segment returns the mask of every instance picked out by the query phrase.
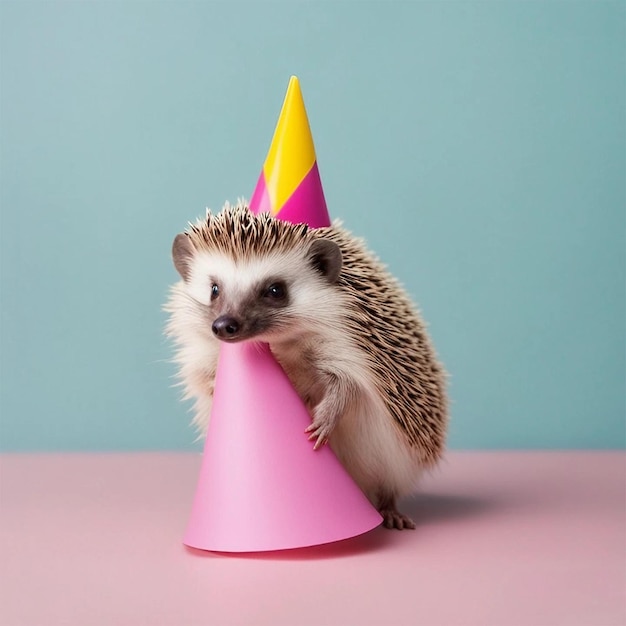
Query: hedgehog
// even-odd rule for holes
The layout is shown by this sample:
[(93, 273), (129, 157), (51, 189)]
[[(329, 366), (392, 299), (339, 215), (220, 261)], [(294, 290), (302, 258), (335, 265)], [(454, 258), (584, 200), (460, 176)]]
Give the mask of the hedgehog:
[(195, 400), (193, 423), (201, 437), (207, 434), (220, 342), (257, 341), (267, 343), (313, 418), (304, 435), (311, 439), (314, 450), (328, 443), (344, 467), (382, 516), (385, 528), (415, 528), (415, 522), (397, 509), (397, 500), (414, 493), (422, 473), (435, 466), (443, 454), (447, 424), (446, 374), (437, 357), (420, 314), (403, 288), (365, 244), (336, 221), (329, 227), (313, 229), (304, 224), (293, 224), (266, 214), (253, 215), (242, 201), (215, 214), (210, 211), (173, 240), (172, 258), (181, 280), (173, 285), (165, 308), (169, 315), (166, 331), (176, 345), (175, 360), (186, 398)]

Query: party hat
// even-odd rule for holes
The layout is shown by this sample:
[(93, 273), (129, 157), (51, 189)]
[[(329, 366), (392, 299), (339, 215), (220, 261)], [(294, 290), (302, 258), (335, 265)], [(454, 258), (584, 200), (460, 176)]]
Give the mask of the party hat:
[(268, 154), (249, 205), (253, 213), (269, 212), (276, 217), (294, 223), (308, 223), (311, 227), (316, 228), (330, 225), (330, 220), (321, 183), (313, 140), (298, 79), (292, 75), (285, 97)]
[(354, 483), (328, 446), (315, 450), (303, 431), (311, 421), (307, 410), (266, 344), (246, 342), (223, 346), (217, 371), (212, 415), (206, 439), (200, 476), (190, 521), (184, 539), (186, 546), (208, 550), (230, 552), (247, 552), (277, 550), (323, 544), (359, 535), (379, 525), (382, 518)]

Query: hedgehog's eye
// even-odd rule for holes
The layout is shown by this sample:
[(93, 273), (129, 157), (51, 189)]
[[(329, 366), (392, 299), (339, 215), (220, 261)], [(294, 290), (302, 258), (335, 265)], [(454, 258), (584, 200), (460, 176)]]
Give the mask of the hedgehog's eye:
[(263, 297), (279, 300), (284, 299), (286, 295), (286, 288), (284, 284), (280, 282), (276, 282), (271, 284), (266, 290)]
[(211, 300), (215, 300), (219, 295), (219, 287), (216, 283), (212, 283), (211, 288)]

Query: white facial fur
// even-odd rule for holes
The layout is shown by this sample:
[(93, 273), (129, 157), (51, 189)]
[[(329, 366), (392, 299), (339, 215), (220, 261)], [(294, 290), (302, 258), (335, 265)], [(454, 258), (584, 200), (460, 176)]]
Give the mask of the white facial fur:
[[(237, 261), (217, 252), (202, 251), (195, 254), (189, 268), (188, 280), (184, 282), (183, 289), (203, 312), (207, 326), (218, 316), (226, 314), (243, 317), (254, 312), (252, 304), (259, 296), (259, 286), (279, 281), (285, 284), (287, 292), (287, 305), (267, 312), (280, 320), (280, 330), (271, 328), (252, 338), (261, 341), (273, 340), (283, 342), (307, 335), (316, 326), (320, 324), (320, 315), (324, 324), (337, 325), (337, 299), (339, 295), (335, 287), (313, 266), (304, 251), (294, 251), (284, 254), (269, 254), (246, 261)], [(214, 283), (219, 286), (219, 296), (212, 301), (211, 294)]]

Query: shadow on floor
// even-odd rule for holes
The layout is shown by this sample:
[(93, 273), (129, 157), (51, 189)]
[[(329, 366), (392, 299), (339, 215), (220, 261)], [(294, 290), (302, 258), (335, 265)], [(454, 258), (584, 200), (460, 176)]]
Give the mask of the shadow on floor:
[(442, 495), (431, 493), (423, 493), (401, 502), (399, 507), (401, 511), (411, 517), (415, 522), (418, 528), (422, 526), (460, 520), (460, 519), (473, 517), (484, 514), (498, 508), (499, 504), (496, 500), (490, 500), (468, 496)]

